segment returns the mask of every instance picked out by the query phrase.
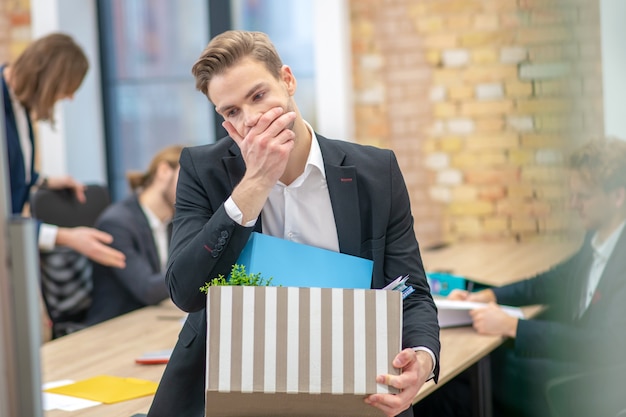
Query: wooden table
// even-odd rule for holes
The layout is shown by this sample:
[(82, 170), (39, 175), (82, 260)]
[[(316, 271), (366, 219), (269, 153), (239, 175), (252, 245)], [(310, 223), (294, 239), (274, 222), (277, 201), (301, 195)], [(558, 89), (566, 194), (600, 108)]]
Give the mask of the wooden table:
[(423, 251), (422, 256), (426, 272), (442, 271), (460, 275), (479, 283), (492, 286), (501, 286), (531, 277), (550, 268), (572, 254), (581, 245), (579, 237), (567, 240), (551, 241), (533, 241), (521, 243), (514, 241), (460, 242), (440, 249)]
[[(47, 382), (66, 379), (79, 380), (103, 374), (125, 377), (134, 377), (159, 382), (166, 365), (139, 365), (134, 362), (135, 358), (147, 351), (170, 349), (174, 347), (185, 314), (168, 301), (159, 306), (147, 307), (116, 318), (89, 328), (46, 343), (41, 347), (42, 371), (42, 381)], [(109, 416), (129, 417), (136, 413), (147, 413), (153, 397), (148, 396), (114, 404), (96, 406), (72, 412), (57, 410), (45, 411), (45, 417), (101, 417)]]

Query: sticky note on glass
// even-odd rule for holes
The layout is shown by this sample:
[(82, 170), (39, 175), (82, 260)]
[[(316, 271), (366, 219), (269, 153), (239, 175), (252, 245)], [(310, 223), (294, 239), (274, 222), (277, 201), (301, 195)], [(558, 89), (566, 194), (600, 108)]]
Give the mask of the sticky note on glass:
[(153, 395), (157, 391), (158, 383), (151, 381), (134, 378), (128, 378), (104, 375), (100, 375), (70, 384), (53, 388), (46, 389), (45, 392), (60, 394), (101, 402), (106, 404), (110, 404), (150, 395)]

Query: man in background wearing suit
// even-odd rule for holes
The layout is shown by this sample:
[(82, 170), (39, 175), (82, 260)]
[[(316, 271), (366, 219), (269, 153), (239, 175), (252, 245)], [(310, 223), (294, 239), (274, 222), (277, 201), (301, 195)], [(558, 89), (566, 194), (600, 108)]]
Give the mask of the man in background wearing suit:
[[(253, 231), (374, 260), (372, 288), (381, 288), (399, 276), (410, 274), (409, 284), (416, 290), (404, 300), (403, 350), (395, 357), (393, 365), (404, 370), (400, 376), (378, 375), (377, 381), (401, 389), (399, 394), (375, 394), (363, 400), (390, 416), (412, 415), (411, 402), (424, 382), (438, 374), (439, 332), (435, 306), (429, 291), (414, 231), (408, 193), (393, 152), (325, 138), (315, 132), (302, 118), (294, 99), (296, 80), (290, 68), (282, 63), (267, 35), (257, 32), (229, 31), (214, 38), (193, 67), (197, 88), (208, 97), (224, 120), (223, 125), (229, 136), (212, 145), (187, 148), (182, 151), (167, 282), (173, 302), (190, 313), (161, 381), (148, 416), (202, 417), (205, 413), (206, 295), (198, 291), (207, 279), (228, 274)], [(277, 260), (290, 254), (276, 253)]]
[(84, 323), (90, 326), (148, 305), (156, 304), (169, 297), (165, 284), (165, 271), (169, 242), (169, 225), (173, 215), (180, 154), (183, 146), (170, 146), (160, 151), (152, 160), (146, 173), (132, 172), (126, 175), (133, 194), (124, 200), (111, 205), (101, 214), (96, 222), (95, 227), (108, 233), (113, 237), (112, 247), (125, 254), (127, 262), (125, 268), (118, 268), (94, 263), (93, 272), (93, 282), (92, 303)]
[[(578, 214), (587, 233), (580, 250), (570, 258), (548, 271), (525, 281), (474, 293), (454, 290), (448, 298), (489, 303), (487, 307), (472, 311), (473, 326), (479, 333), (509, 337), (510, 341), (492, 355), (492, 369), (495, 409), (505, 416), (550, 416), (546, 394), (546, 383), (552, 379), (593, 370), (597, 382), (607, 370), (625, 362), (626, 342), (626, 235), (624, 231), (626, 220), (626, 141), (606, 139), (591, 141), (576, 150), (569, 158), (571, 206)], [(520, 319), (507, 315), (497, 304), (519, 306), (539, 304), (547, 306), (546, 312), (536, 319)], [(584, 393), (569, 392), (568, 401), (580, 393), (582, 402), (590, 403), (598, 388), (588, 384)], [(604, 410), (610, 404), (598, 404), (591, 416), (615, 416), (616, 412)], [(438, 401), (442, 408), (464, 395), (459, 391), (452, 395), (450, 390), (448, 398)], [(626, 377), (622, 372), (620, 384), (607, 389), (623, 390)], [(458, 411), (448, 415), (465, 415), (462, 407), (457, 407)], [(434, 407), (431, 415), (443, 415)], [(622, 394), (622, 406), (626, 409), (626, 400)]]

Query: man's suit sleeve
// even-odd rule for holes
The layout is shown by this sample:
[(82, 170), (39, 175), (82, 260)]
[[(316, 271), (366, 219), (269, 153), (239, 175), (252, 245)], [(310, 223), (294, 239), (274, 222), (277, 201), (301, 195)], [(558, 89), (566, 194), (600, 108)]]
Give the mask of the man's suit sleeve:
[(188, 312), (201, 311), (206, 305), (206, 295), (199, 290), (206, 282), (221, 275), (228, 276), (241, 251), (247, 242), (252, 230), (236, 223), (226, 214), (223, 203), (228, 196), (214, 191), (219, 188), (225, 188), (226, 181), (208, 174), (209, 169), (198, 169), (197, 164), (212, 164), (201, 157), (194, 159), (188, 147), (181, 152), (179, 178), (177, 187), (176, 210), (174, 219), (166, 281), (172, 300), (181, 309)]
[(435, 381), (438, 377), (440, 357), (439, 327), (436, 308), (427, 281), (414, 229), (413, 217), (411, 213), (409, 195), (395, 156), (391, 153), (390, 167), (391, 173), (390, 218), (387, 228), (384, 266), (386, 280), (392, 280), (401, 275), (410, 274), (409, 284), (414, 288), (414, 292), (404, 300), (403, 331), (403, 348), (423, 346), (431, 350), (436, 357)]

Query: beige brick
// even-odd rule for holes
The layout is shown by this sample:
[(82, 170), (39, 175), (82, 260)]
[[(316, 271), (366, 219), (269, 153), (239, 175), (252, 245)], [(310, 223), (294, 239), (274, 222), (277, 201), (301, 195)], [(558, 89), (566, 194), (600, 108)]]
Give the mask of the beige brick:
[(534, 196), (534, 187), (529, 184), (520, 183), (516, 184), (508, 184), (507, 194), (510, 199), (515, 200), (520, 200), (532, 197)]
[(564, 174), (563, 170), (555, 167), (547, 166), (527, 166), (522, 169), (521, 177), (523, 181), (528, 181), (540, 183), (562, 183)]
[(492, 201), (496, 201), (504, 198), (506, 194), (506, 190), (505, 186), (501, 185), (495, 185), (491, 185), (481, 186), (479, 189), (479, 198), (482, 200)]
[(487, 150), (489, 151), (473, 152), (462, 152), (452, 155), (450, 162), (452, 166), (462, 169), (485, 167), (490, 167), (504, 165), (507, 161), (507, 159), (504, 150)]
[(468, 14), (460, 14), (456, 15), (446, 15), (447, 21), (447, 25), (448, 30), (457, 32), (468, 29), (472, 26), (472, 15)]
[(489, 46), (487, 47), (473, 48), (471, 54), (472, 58), (472, 62), (476, 64), (494, 64), (499, 61), (498, 56), (498, 50), (494, 47)]
[(546, 96), (562, 96), (581, 95), (582, 91), (582, 80), (578, 78), (571, 79), (567, 79), (546, 81), (540, 81), (535, 83), (537, 95)]
[(511, 224), (510, 228), (512, 232), (537, 232), (538, 230), (537, 220), (532, 218), (528, 218), (522, 217), (524, 218), (511, 218), (510, 224)]
[(494, 213), (495, 207), (493, 203), (487, 201), (483, 201), (477, 200), (478, 201), (456, 202), (451, 202), (448, 206), (446, 211), (453, 216), (466, 215), (464, 216), (477, 215), (488, 215)]
[(535, 154), (533, 151), (520, 149), (512, 149), (509, 153), (508, 158), (509, 162), (514, 165), (521, 166), (528, 165), (534, 161)]
[(576, 132), (583, 128), (583, 120), (579, 117), (573, 117), (571, 115), (557, 116), (556, 115), (540, 116), (535, 117), (535, 125), (537, 130), (541, 132), (556, 132), (561, 131)]
[(462, 84), (464, 85), (460, 85), (450, 86), (448, 92), (449, 98), (453, 100), (464, 100), (473, 98), (474, 93), (474, 89), (472, 85)]
[(491, 117), (487, 116), (488, 117), (483, 117), (475, 118), (475, 126), (477, 131), (484, 133), (494, 133), (503, 131), (505, 126), (504, 116), (495, 116)]
[(551, 134), (525, 134), (521, 136), (521, 147), (525, 149), (528, 148), (534, 149), (539, 148), (560, 148), (564, 146), (567, 142), (565, 135)]
[(476, 96), (477, 100), (489, 100), (502, 99), (504, 95), (503, 86), (501, 83), (482, 83), (475, 86)]
[(471, 169), (465, 172), (465, 179), (467, 184), (485, 185), (502, 184), (514, 183), (518, 181), (520, 173), (518, 168), (504, 167), (499, 168)]
[(484, 219), (483, 224), (483, 230), (486, 232), (505, 232), (509, 230), (509, 221), (508, 217), (504, 216), (495, 216), (493, 217), (489, 217)]
[(464, 141), (460, 137), (454, 136), (444, 136), (439, 139), (439, 147), (438, 147), (441, 151), (448, 152), (457, 152), (463, 148)]
[(451, 0), (444, 2), (429, 2), (426, 9), (428, 14), (450, 14), (448, 15), (470, 13), (472, 14), (480, 12), (483, 8), (482, 1), (472, 0)]
[(438, 50), (434, 49), (430, 49), (426, 52), (425, 57), (425, 59), (427, 63), (432, 65), (433, 67), (438, 66), (441, 62), (441, 52)]
[(520, 113), (526, 114), (549, 113), (564, 113), (569, 111), (572, 107), (571, 101), (562, 99), (549, 99), (547, 98), (543, 99), (538, 99), (518, 100), (516, 104), (516, 110)]
[(498, 29), (499, 25), (499, 19), (497, 14), (475, 14), (474, 17), (474, 28), (478, 30), (491, 30)]
[(446, 120), (446, 128), (449, 133), (456, 134), (469, 134), (475, 131), (475, 122), (470, 118), (454, 118)]
[(453, 103), (447, 102), (434, 103), (434, 115), (439, 118), (452, 117), (457, 115), (458, 113), (457, 105)]
[(535, 195), (540, 199), (546, 201), (551, 200), (555, 200), (562, 201), (566, 202), (569, 195), (568, 188), (564, 180), (562, 184), (547, 184), (537, 185), (535, 189)]
[(569, 29), (565, 27), (555, 26), (556, 27), (547, 26), (538, 28), (532, 27), (523, 27), (518, 30), (516, 38), (517, 42), (523, 45), (534, 44), (546, 44), (566, 41), (574, 37), (574, 33)]
[(504, 83), (505, 92), (506, 96), (515, 98), (520, 97), (530, 97), (533, 93), (533, 86), (531, 82), (508, 81)]
[(478, 191), (475, 186), (465, 185), (454, 186), (451, 190), (452, 196), (452, 201), (473, 201), (477, 200), (478, 195)]
[(437, 34), (431, 34), (424, 37), (424, 47), (432, 49), (437, 49), (454, 48), (459, 46), (457, 35), (453, 33), (441, 33)]
[(445, 67), (450, 67), (450, 68), (466, 66), (470, 60), (470, 55), (469, 50), (465, 49), (450, 49), (442, 51), (442, 62)]
[(516, 134), (504, 133), (500, 133), (498, 134), (478, 134), (468, 137), (466, 144), (466, 149), (476, 151), (483, 151), (489, 149), (510, 149), (517, 148), (519, 141)]
[(458, 84), (462, 74), (462, 70), (453, 68), (438, 68), (433, 71), (433, 83), (439, 85), (451, 85)]
[(465, 237), (475, 237), (480, 235), (482, 231), (482, 226), (480, 222), (477, 218), (473, 217), (463, 217), (461, 218), (454, 218), (452, 221), (452, 227), (456, 234)]
[(472, 66), (464, 70), (462, 74), (463, 80), (476, 83), (483, 82), (494, 82), (507, 81), (517, 79), (517, 67), (513, 65), (503, 65), (495, 64), (497, 65)]
[(511, 44), (515, 39), (515, 33), (511, 31), (506, 31), (500, 30), (498, 31), (479, 31), (461, 34), (459, 37), (459, 45), (463, 47), (478, 47), (494, 45)]
[(416, 26), (419, 31), (425, 33), (438, 32), (444, 29), (444, 16), (423, 16), (416, 20)]
[(485, 116), (497, 114), (506, 114), (511, 112), (513, 108), (513, 102), (510, 100), (496, 100), (492, 101), (477, 101), (461, 103), (460, 114), (463, 116)]

